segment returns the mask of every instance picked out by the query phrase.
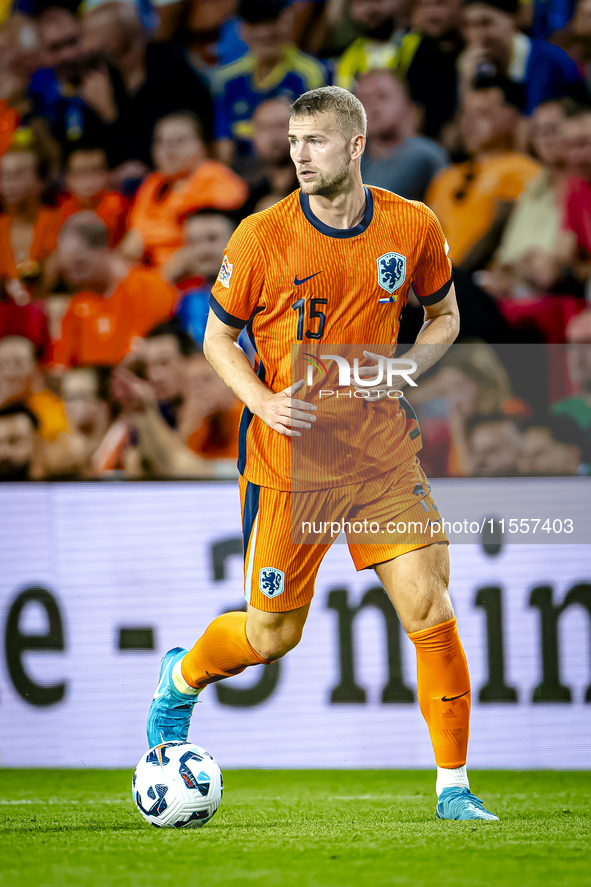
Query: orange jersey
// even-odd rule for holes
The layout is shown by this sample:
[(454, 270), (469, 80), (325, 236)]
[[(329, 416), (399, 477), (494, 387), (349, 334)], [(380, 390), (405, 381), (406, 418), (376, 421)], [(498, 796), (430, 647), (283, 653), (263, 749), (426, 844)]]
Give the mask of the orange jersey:
[(156, 271), (139, 266), (131, 269), (127, 277), (121, 281), (110, 296), (106, 297), (92, 292), (78, 293), (71, 301), (62, 322), (62, 334), (54, 349), (54, 363), (70, 367), (95, 365), (114, 366), (122, 360), (132, 347), (134, 339), (142, 337), (153, 327), (171, 317), (176, 303), (176, 291), (162, 280)]
[[(382, 354), (390, 356), (397, 339), (400, 315), (407, 301), (410, 285), (423, 305), (434, 304), (448, 295), (452, 274), (444, 236), (435, 214), (422, 203), (408, 201), (386, 190), (366, 187), (366, 208), (362, 222), (350, 229), (330, 229), (312, 213), (307, 196), (296, 192), (274, 206), (243, 221), (230, 240), (211, 298), (211, 308), (222, 321), (236, 328), (246, 326), (257, 353), (257, 374), (273, 392), (279, 392), (305, 376), (306, 355), (314, 360), (345, 346), (378, 346)], [(421, 447), (420, 434), (412, 409), (402, 410), (397, 400), (366, 405), (362, 400), (332, 398), (318, 402), (319, 391), (337, 386), (334, 361), (327, 377), (317, 378), (296, 396), (318, 404), (316, 425), (297, 439), (278, 434), (245, 408), (241, 419), (238, 469), (246, 480), (258, 485), (280, 489), (319, 489), (357, 482), (384, 473), (414, 454)], [(363, 347), (357, 348), (355, 354), (362, 357)]]
[(39, 210), (34, 226), (33, 235), (29, 257), (16, 265), (14, 257), (11, 236), (12, 217), (6, 214), (0, 214), (0, 278), (9, 279), (21, 277), (32, 276), (42, 270), (38, 267), (57, 247), (57, 238), (63, 217), (60, 209), (43, 205)]
[(85, 203), (75, 195), (71, 194), (66, 197), (61, 204), (61, 208), (64, 220), (73, 214), (83, 210), (92, 210), (103, 220), (107, 228), (110, 246), (115, 248), (121, 240), (126, 230), (126, 223), (129, 204), (127, 200), (117, 192), (101, 192), (89, 201)]
[(510, 152), (485, 158), (475, 164), (467, 162), (446, 167), (434, 178), (429, 187), (425, 199), (440, 220), (449, 243), (451, 260), (455, 263), (461, 263), (476, 243), (487, 234), (494, 220), (499, 204), (517, 200), (529, 181), (540, 174), (541, 168), (538, 163), (528, 156), (515, 152)]
[(169, 261), (175, 251), (183, 246), (182, 224), (187, 214), (205, 207), (212, 207), (222, 210), (237, 209), (248, 197), (248, 188), (239, 176), (219, 162), (207, 160), (202, 163), (186, 181), (176, 183), (167, 179), (158, 171), (147, 177), (138, 190), (130, 215), (130, 226), (141, 234), (146, 256), (157, 266)]

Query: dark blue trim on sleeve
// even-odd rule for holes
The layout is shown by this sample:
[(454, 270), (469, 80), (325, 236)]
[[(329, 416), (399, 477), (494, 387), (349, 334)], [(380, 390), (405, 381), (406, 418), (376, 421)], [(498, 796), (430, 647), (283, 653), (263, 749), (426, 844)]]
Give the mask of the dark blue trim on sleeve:
[(425, 296), (421, 296), (415, 292), (415, 293), (420, 304), (424, 306), (430, 306), (443, 300), (447, 295), (453, 282), (453, 273), (450, 278), (442, 287), (432, 294)]
[(306, 218), (314, 228), (324, 235), (339, 239), (351, 238), (364, 232), (372, 221), (373, 215), (373, 198), (370, 189), (365, 186), (366, 201), (364, 214), (360, 222), (354, 227), (342, 229), (329, 226), (322, 222), (312, 211), (309, 204), (309, 196), (300, 192), (300, 204), (303, 212)]
[(210, 307), (222, 322), (237, 329), (242, 330), (247, 324), (249, 320), (242, 320), (227, 312), (216, 299), (212, 293), (210, 296), (209, 303)]
[[(247, 435), (250, 423), (255, 415), (245, 406), (242, 412), (239, 426), (238, 445), (238, 461), (237, 465), (240, 475), (243, 475), (246, 467), (246, 451)], [(260, 380), (264, 382), (266, 376), (264, 364), (260, 360), (256, 373)], [(256, 351), (256, 345), (253, 337), (252, 340)]]

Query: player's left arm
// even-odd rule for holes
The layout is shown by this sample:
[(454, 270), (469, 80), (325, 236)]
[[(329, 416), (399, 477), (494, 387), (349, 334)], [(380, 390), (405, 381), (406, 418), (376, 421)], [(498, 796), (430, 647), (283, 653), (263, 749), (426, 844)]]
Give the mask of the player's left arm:
[[(425, 321), (413, 346), (403, 354), (396, 355), (397, 359), (411, 360), (417, 365), (410, 375), (414, 381), (439, 360), (455, 340), (459, 331), (459, 315), (453, 282), (448, 291), (444, 298), (432, 305), (424, 306)], [(372, 390), (380, 393), (376, 396), (368, 399), (377, 400), (383, 399), (392, 385), (385, 382), (375, 386)], [(377, 369), (373, 367), (360, 367), (358, 371), (361, 376), (373, 376)], [(364, 350), (364, 356), (379, 363), (383, 356)], [(400, 389), (407, 384), (403, 376), (395, 383)]]
[(403, 355), (396, 356), (414, 360), (418, 368), (413, 375), (413, 379), (417, 378), (439, 360), (455, 340), (459, 332), (459, 314), (453, 281), (447, 293), (444, 298), (433, 304), (423, 306), (425, 320), (414, 345)]
[[(428, 222), (426, 234), (412, 281), (413, 288), (419, 302), (423, 306), (425, 320), (414, 345), (405, 353), (395, 357), (414, 361), (416, 369), (409, 373), (414, 381), (441, 358), (457, 337), (459, 330), (459, 314), (453, 281), (451, 262), (447, 255), (448, 249), (446, 240), (438, 220), (431, 210), (427, 210), (428, 214)], [(384, 383), (375, 387), (381, 393), (376, 399), (386, 396), (388, 385)], [(366, 370), (360, 367), (360, 373), (369, 376), (375, 372), (375, 366)], [(363, 352), (367, 358), (378, 361), (381, 356), (368, 352)], [(406, 384), (401, 376), (399, 388)]]
[(452, 275), (452, 267), (448, 255), (448, 245), (438, 219), (431, 210), (427, 210), (428, 216), (426, 232), (421, 251), (412, 279), (413, 288), (419, 302), (423, 306), (425, 320), (414, 345), (406, 354), (397, 356), (412, 359), (417, 365), (416, 371), (412, 373), (413, 380), (421, 375), (441, 358), (457, 337), (459, 330), (459, 315)]

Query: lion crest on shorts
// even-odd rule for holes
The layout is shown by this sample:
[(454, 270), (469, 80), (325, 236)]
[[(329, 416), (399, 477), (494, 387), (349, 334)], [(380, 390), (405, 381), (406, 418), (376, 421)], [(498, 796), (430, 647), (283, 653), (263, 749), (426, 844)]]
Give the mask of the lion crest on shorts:
[(284, 584), (285, 574), (281, 570), (270, 567), (266, 567), (260, 569), (259, 580), (259, 588), (262, 593), (269, 598), (273, 598), (284, 592)]

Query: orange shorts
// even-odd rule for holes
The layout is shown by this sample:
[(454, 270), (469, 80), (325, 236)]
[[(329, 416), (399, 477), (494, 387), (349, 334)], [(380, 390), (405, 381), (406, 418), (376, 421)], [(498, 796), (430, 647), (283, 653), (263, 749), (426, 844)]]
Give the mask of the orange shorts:
[(316, 576), (323, 558), (339, 535), (346, 539), (355, 567), (358, 571), (392, 559), (404, 553), (436, 543), (449, 541), (441, 528), (438, 510), (430, 494), (430, 486), (417, 458), (413, 457), (395, 469), (366, 481), (338, 488), (293, 493), (259, 486), (239, 477), (242, 511), (246, 601), (259, 610), (270, 612), (287, 612), (309, 603), (313, 596)]

